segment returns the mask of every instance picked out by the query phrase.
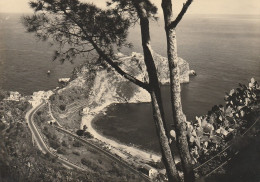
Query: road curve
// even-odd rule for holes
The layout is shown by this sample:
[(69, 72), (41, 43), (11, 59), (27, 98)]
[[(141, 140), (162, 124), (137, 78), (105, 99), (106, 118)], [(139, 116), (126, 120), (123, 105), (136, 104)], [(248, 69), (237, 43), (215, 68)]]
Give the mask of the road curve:
[(87, 141), (88, 140), (83, 139), (67, 130), (66, 130), (63, 128), (56, 126), (55, 127), (56, 129), (60, 131), (70, 135), (75, 138), (91, 147), (92, 148), (100, 152), (101, 153), (105, 154), (107, 156), (112, 160), (119, 163), (121, 165), (129, 170), (134, 173), (142, 177), (145, 181), (149, 181), (149, 182), (152, 180), (149, 177), (142, 173), (138, 171), (124, 161), (103, 149), (96, 145)]
[[(102, 153), (108, 157), (112, 160), (118, 163), (122, 166), (129, 170), (130, 171), (138, 175), (146, 181), (151, 181), (151, 177), (150, 179), (148, 176), (137, 170), (133, 167), (128, 164), (128, 163), (123, 160), (122, 160), (109, 152), (94, 144), (86, 140), (71, 132), (65, 129), (60, 126), (57, 126), (53, 125), (56, 129), (71, 136), (84, 143), (90, 147), (101, 153)], [(52, 112), (50, 106), (49, 109), (49, 113), (53, 116)], [(53, 117), (51, 117), (58, 123), (60, 123)]]
[(83, 170), (87, 170), (83, 168), (72, 163), (72, 162), (65, 160), (67, 159), (62, 158), (56, 154), (51, 151), (50, 150), (47, 145), (44, 141), (40, 133), (34, 123), (34, 115), (40, 107), (41, 107), (46, 103), (42, 102), (38, 105), (38, 106), (31, 109), (27, 112), (25, 117), (26, 121), (28, 124), (29, 129), (31, 130), (32, 136), (36, 143), (38, 147), (44, 154), (48, 153), (52, 156), (57, 158), (64, 166), (71, 168)]
[[(42, 102), (38, 105), (39, 106), (34, 107), (27, 112), (25, 118), (29, 128), (31, 130), (32, 136), (36, 143), (38, 147), (44, 154), (48, 153), (52, 156), (57, 158), (64, 166), (71, 168), (78, 169), (86, 171), (87, 170), (69, 161), (59, 156), (51, 151), (43, 139), (35, 124), (34, 123), (34, 114), (46, 103)], [(68, 134), (84, 143), (102, 153), (109, 157), (110, 159), (115, 161), (117, 162), (128, 169), (132, 172), (140, 176), (146, 181), (151, 181), (151, 179), (147, 176), (138, 171), (129, 165), (124, 161), (121, 160), (115, 156), (99, 147), (83, 139), (67, 130), (64, 129), (60, 127), (55, 126), (56, 129)]]

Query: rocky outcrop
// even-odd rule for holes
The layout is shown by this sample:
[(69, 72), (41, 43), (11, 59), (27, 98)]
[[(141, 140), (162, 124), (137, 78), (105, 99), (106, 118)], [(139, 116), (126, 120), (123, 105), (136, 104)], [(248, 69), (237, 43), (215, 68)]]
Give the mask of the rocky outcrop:
[[(135, 85), (129, 81), (124, 78), (113, 70), (107, 69), (109, 70), (101, 70), (96, 72), (96, 76), (94, 82), (91, 93), (92, 97), (93, 105), (108, 103), (127, 103), (150, 102), (150, 97), (149, 93), (145, 90)], [(149, 80), (143, 59), (144, 59), (143, 55), (138, 53), (133, 52), (131, 56), (126, 56), (122, 54), (117, 54), (117, 62), (123, 70), (141, 80), (147, 83)], [(163, 84), (169, 84), (169, 75), (167, 58), (161, 56), (155, 53), (154, 54), (155, 63), (158, 71), (159, 80)], [(180, 63), (180, 77), (181, 83), (185, 83), (189, 82), (189, 65), (186, 61), (179, 57)]]
[(197, 72), (196, 74), (195, 70), (190, 70), (189, 73), (190, 76), (197, 76)]
[[(144, 63), (144, 59), (143, 55), (139, 53), (133, 52), (131, 56), (126, 56), (122, 54), (117, 54), (118, 62), (123, 64), (125, 66), (123, 66), (126, 70), (127, 71), (135, 75), (135, 76), (138, 75), (138, 78), (142, 78), (142, 80), (149, 80), (147, 75), (146, 68)], [(158, 74), (159, 79), (162, 84), (169, 84), (170, 82), (169, 78), (168, 59), (154, 52), (153, 51), (153, 55)], [(189, 81), (189, 74), (190, 72), (189, 65), (186, 61), (179, 57), (180, 80), (181, 83), (188, 83)], [(143, 74), (138, 74), (138, 72), (143, 72)]]
[[(113, 152), (115, 152), (118, 148), (120, 152), (116, 154), (119, 155), (125, 152), (129, 154), (138, 158), (137, 156), (141, 156), (142, 162), (143, 160), (150, 161), (159, 161), (162, 156), (153, 154), (152, 160), (151, 157), (151, 153), (146, 152), (131, 146), (124, 145), (117, 142), (101, 135), (92, 127), (92, 123), (95, 117), (101, 112), (105, 112), (106, 108), (110, 105), (116, 103), (127, 103), (150, 102), (150, 94), (145, 90), (137, 86), (124, 78), (112, 69), (101, 69), (95, 71), (96, 75), (93, 81), (93, 85), (90, 92), (87, 106), (83, 110), (83, 115), (81, 123), (81, 128), (87, 125), (87, 131), (91, 133), (93, 137), (106, 143), (106, 146), (111, 148), (111, 145), (114, 149)], [(117, 54), (117, 64), (124, 70), (128, 73), (141, 80), (145, 82), (149, 81), (145, 65), (144, 66), (143, 55), (133, 52), (131, 56), (126, 56), (122, 54)], [(169, 77), (168, 64), (167, 59), (154, 53), (155, 62), (158, 72), (159, 79), (162, 84), (169, 83)], [(180, 63), (181, 82), (189, 82), (189, 64), (185, 61), (179, 57), (181, 64)]]
[(57, 80), (59, 81), (57, 82), (62, 83), (66, 83), (70, 81), (70, 78), (61, 78)]
[[(131, 103), (146, 102), (150, 102), (150, 97), (149, 93), (145, 90), (137, 86), (124, 78), (111, 68), (105, 69), (102, 67), (80, 66), (74, 70), (71, 79), (67, 86), (59, 90), (58, 94), (64, 97), (69, 93), (74, 93), (76, 89), (80, 87), (80, 90), (85, 90), (86, 93), (88, 93), (88, 104), (87, 104), (90, 108), (105, 104), (108, 105), (112, 103)], [(115, 60), (120, 67), (125, 71), (130, 74), (142, 81), (146, 82), (150, 81), (149, 80), (148, 76), (144, 62), (144, 58), (142, 54), (133, 52), (131, 56), (127, 56), (120, 53), (116, 55), (117, 59)], [(163, 84), (169, 84), (169, 76), (168, 63), (167, 58), (161, 56), (155, 53), (153, 54), (158, 72), (159, 81)], [(180, 72), (180, 79), (181, 83), (185, 83), (189, 82), (189, 65), (186, 61), (179, 57), (180, 65), (179, 64)], [(70, 98), (72, 97), (70, 94)]]

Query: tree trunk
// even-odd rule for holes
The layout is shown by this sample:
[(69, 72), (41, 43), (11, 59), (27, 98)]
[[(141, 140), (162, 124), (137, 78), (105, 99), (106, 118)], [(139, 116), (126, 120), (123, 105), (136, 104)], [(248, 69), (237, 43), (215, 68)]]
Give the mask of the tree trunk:
[(172, 153), (170, 148), (169, 141), (167, 134), (166, 123), (165, 123), (163, 107), (162, 103), (161, 94), (157, 72), (154, 62), (151, 50), (150, 42), (149, 29), (149, 22), (148, 18), (141, 18), (140, 21), (142, 37), (142, 41), (144, 56), (144, 60), (146, 65), (149, 78), (150, 91), (151, 99), (152, 99), (153, 115), (156, 127), (157, 134), (159, 138), (160, 146), (162, 155), (162, 159), (166, 169), (169, 181), (170, 182), (175, 182), (180, 180), (174, 161)]
[(177, 49), (176, 36), (175, 29), (172, 29), (167, 31), (167, 35), (168, 57), (170, 73), (171, 99), (173, 116), (174, 126), (176, 133), (177, 147), (179, 151), (183, 168), (185, 182), (190, 182), (194, 181), (194, 174), (192, 166), (192, 162), (188, 145), (186, 130), (186, 118), (182, 110), (181, 95), (180, 77), (178, 63)]
[(173, 117), (174, 127), (176, 134), (177, 147), (179, 151), (184, 174), (184, 182), (193, 182), (195, 179), (190, 153), (188, 145), (186, 130), (186, 118), (182, 110), (181, 96), (180, 75), (178, 66), (179, 62), (177, 52), (176, 30), (174, 29), (177, 27), (169, 28), (169, 25), (172, 24), (172, 7), (171, 0), (162, 0), (162, 6), (164, 14), (165, 27), (167, 43), (167, 51), (169, 67), (170, 75), (170, 84), (171, 98)]
[(164, 126), (164, 121), (162, 120), (160, 106), (159, 108), (158, 99), (154, 91), (150, 92), (152, 103), (153, 112), (153, 116), (156, 127), (157, 134), (159, 138), (159, 140), (162, 156), (162, 160), (165, 166), (169, 182), (179, 182), (180, 180), (180, 178), (175, 165), (172, 155), (171, 149), (170, 149), (168, 137), (166, 136), (166, 132)]
[(142, 44), (144, 55), (144, 61), (146, 65), (147, 70), (149, 79), (149, 87), (150, 85), (149, 91), (151, 96), (153, 112), (153, 116), (156, 127), (157, 134), (159, 139), (160, 147), (162, 155), (162, 160), (165, 166), (169, 182), (176, 182), (181, 180), (177, 171), (173, 156), (169, 143), (169, 135), (168, 137), (169, 132), (167, 132), (166, 124), (164, 116), (164, 112), (162, 103), (161, 94), (157, 72), (154, 61), (150, 44), (150, 39), (149, 20), (144, 9), (142, 2), (135, 2), (134, 5), (137, 10), (140, 21)]

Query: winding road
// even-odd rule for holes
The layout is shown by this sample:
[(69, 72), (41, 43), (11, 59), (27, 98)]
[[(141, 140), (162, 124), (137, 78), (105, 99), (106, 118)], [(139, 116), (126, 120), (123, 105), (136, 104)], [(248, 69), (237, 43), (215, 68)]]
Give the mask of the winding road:
[[(44, 154), (48, 153), (52, 156), (57, 158), (64, 166), (71, 168), (87, 171), (87, 169), (85, 169), (59, 156), (55, 153), (50, 150), (48, 146), (43, 139), (43, 137), (34, 123), (34, 115), (38, 110), (40, 108), (45, 104), (45, 102), (41, 102), (40, 104), (35, 107), (34, 107), (27, 112), (25, 118), (29, 128), (31, 131), (33, 139), (36, 143), (38, 147)], [(84, 139), (81, 138), (67, 130), (66, 130), (61, 127), (55, 126), (56, 129), (60, 131), (70, 135), (80, 141), (93, 148), (99, 152), (104, 154), (110, 158), (112, 160), (118, 163), (122, 166), (126, 168), (130, 171), (138, 175), (146, 181), (152, 181), (149, 177), (138, 171), (124, 161), (118, 158), (112, 154), (93, 144)]]
[(34, 123), (34, 115), (40, 107), (41, 107), (46, 103), (42, 102), (38, 105), (38, 106), (31, 109), (27, 112), (25, 117), (26, 121), (28, 124), (28, 126), (31, 131), (33, 139), (36, 143), (38, 147), (44, 154), (48, 153), (52, 156), (57, 158), (63, 165), (67, 167), (72, 168), (78, 169), (86, 171), (87, 170), (83, 168), (74, 164), (71, 162), (59, 156), (50, 150), (46, 143), (44, 142), (43, 138), (37, 128)]

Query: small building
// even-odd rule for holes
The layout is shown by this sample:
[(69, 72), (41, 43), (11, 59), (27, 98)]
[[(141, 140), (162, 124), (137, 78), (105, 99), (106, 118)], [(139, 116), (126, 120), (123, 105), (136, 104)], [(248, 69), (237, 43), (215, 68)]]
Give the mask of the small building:
[(19, 101), (21, 97), (21, 94), (18, 92), (16, 92), (10, 91), (10, 95), (8, 99), (6, 100)]
[(53, 120), (51, 120), (47, 121), (48, 124), (52, 125), (57, 121)]
[(151, 178), (153, 178), (157, 176), (158, 175), (158, 171), (154, 168), (149, 165), (146, 164), (144, 165), (140, 168), (139, 167), (139, 171), (140, 171)]

